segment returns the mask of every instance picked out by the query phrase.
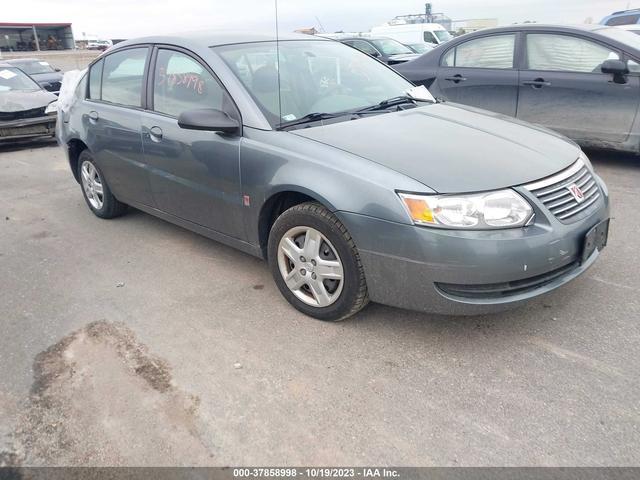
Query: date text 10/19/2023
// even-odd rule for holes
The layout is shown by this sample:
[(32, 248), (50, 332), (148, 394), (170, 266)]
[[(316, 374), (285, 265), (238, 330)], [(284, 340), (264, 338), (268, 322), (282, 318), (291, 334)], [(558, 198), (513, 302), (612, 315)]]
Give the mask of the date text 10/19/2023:
[(312, 467), (306, 468), (233, 468), (233, 478), (298, 478), (302, 479), (323, 478), (400, 478), (399, 472), (395, 469), (371, 467), (349, 468), (316, 468)]

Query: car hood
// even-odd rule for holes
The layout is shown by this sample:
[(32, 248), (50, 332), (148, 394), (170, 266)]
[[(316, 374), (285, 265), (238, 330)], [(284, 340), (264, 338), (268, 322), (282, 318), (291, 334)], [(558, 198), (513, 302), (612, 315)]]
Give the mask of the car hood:
[(18, 91), (0, 92), (0, 112), (15, 112), (33, 109), (41, 107), (45, 107), (50, 103), (57, 100), (57, 97), (52, 93), (42, 90), (35, 90), (33, 91)]
[(528, 183), (553, 174), (569, 166), (576, 161), (580, 153), (579, 147), (559, 134), (498, 114), (455, 104), (435, 104), (400, 112), (383, 114), (365, 118), (296, 130), (291, 133), (326, 144), (385, 166), (414, 179), (440, 193), (472, 192), (504, 188)]

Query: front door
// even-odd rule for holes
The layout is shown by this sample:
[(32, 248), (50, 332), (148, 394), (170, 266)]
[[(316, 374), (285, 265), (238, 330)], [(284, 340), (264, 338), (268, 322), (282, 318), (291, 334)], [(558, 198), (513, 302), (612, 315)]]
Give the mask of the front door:
[(514, 57), (516, 38), (516, 34), (501, 34), (474, 39), (460, 44), (448, 51), (442, 60), (436, 80), (438, 89), (444, 98), (450, 101), (480, 108), (512, 116), (516, 115), (518, 88), (518, 72), (514, 67)]
[(142, 137), (145, 161), (149, 169), (151, 189), (157, 207), (164, 212), (236, 238), (242, 238), (244, 230), (242, 221), (239, 165), (240, 137), (213, 132), (181, 129), (178, 125), (177, 118), (184, 111), (202, 108), (213, 108), (227, 112), (232, 116), (239, 117), (230, 97), (215, 77), (196, 59), (186, 52), (165, 48), (158, 48), (153, 66), (153, 95), (152, 110), (142, 113)]
[(574, 36), (545, 33), (526, 34), (526, 54), (525, 65), (520, 75), (520, 88), (517, 117), (523, 120), (545, 126), (576, 140), (595, 145), (601, 143), (622, 143), (628, 138), (637, 112), (640, 100), (639, 78), (634, 75), (627, 75), (622, 83), (615, 82), (612, 75), (602, 73), (601, 66), (606, 59), (620, 59), (620, 52), (605, 45)]

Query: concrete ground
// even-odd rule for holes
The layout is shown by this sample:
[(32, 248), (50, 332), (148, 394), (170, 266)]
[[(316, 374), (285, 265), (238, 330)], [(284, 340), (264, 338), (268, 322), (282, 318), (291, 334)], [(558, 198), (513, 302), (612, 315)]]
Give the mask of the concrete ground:
[(610, 187), (613, 220), (610, 244), (592, 270), (570, 285), (517, 311), (475, 318), (447, 318), (373, 305), (351, 320), (337, 324), (314, 321), (292, 310), (279, 294), (264, 262), (135, 210), (117, 220), (103, 221), (91, 215), (57, 145), (45, 144), (0, 150), (0, 463), (32, 465), (497, 465), (638, 465), (640, 461), (640, 257), (638, 253), (640, 158), (593, 152), (594, 165)]

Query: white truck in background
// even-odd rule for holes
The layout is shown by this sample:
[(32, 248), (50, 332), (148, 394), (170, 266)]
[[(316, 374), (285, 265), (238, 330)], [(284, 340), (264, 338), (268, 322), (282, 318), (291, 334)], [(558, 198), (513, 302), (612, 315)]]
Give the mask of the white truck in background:
[(430, 23), (412, 23), (410, 24), (387, 24), (371, 28), (371, 34), (388, 37), (396, 40), (406, 45), (422, 43), (427, 43), (437, 45), (444, 43), (452, 38), (451, 34), (440, 24)]

